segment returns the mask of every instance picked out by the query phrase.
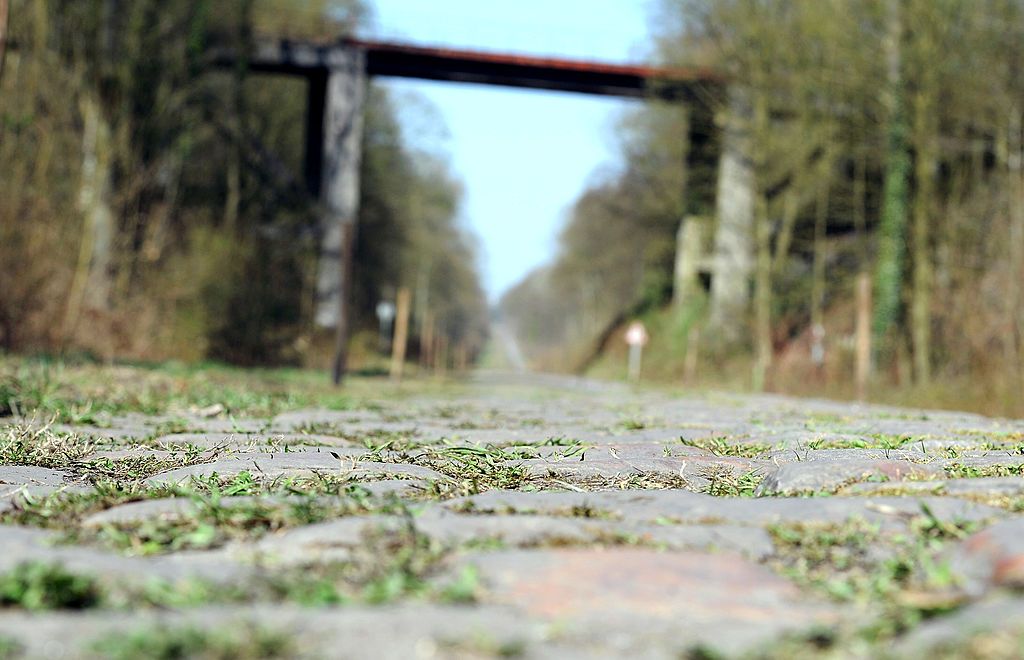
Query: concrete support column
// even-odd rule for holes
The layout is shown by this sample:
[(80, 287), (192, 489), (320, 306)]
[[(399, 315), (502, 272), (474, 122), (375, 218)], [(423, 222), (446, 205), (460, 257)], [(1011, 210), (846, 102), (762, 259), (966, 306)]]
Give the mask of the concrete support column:
[(676, 253), (673, 288), (673, 302), (677, 307), (681, 306), (693, 297), (700, 289), (700, 266), (704, 257), (704, 243), (705, 219), (697, 216), (688, 216), (681, 222), (677, 235)]
[[(332, 52), (326, 77), (320, 80), (323, 90), (317, 89), (318, 78), (311, 78), (310, 101), (314, 102), (322, 94), (323, 101), (319, 195), (321, 206), (321, 233), (317, 285), (317, 304), (315, 318), (317, 325), (337, 330), (337, 351), (333, 370), (335, 382), (339, 382), (346, 370), (348, 337), (350, 323), (348, 305), (351, 287), (352, 262), (359, 205), (362, 128), (366, 85), (365, 52), (355, 48), (338, 48)], [(315, 108), (310, 109), (311, 120), (316, 116)], [(310, 138), (316, 134), (311, 126)]]
[(747, 326), (747, 314), (750, 302), (750, 282), (753, 271), (753, 224), (755, 194), (753, 165), (751, 160), (750, 139), (746, 107), (741, 98), (734, 93), (731, 97), (723, 132), (721, 156), (718, 173), (715, 228), (709, 319), (709, 324), (716, 334), (728, 342), (741, 339)]

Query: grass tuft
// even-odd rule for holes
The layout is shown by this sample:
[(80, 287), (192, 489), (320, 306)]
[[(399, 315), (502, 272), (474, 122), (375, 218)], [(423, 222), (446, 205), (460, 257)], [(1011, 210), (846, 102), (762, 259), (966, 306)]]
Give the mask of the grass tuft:
[(730, 442), (728, 437), (717, 437), (713, 438), (696, 438), (692, 439), (680, 438), (680, 443), (686, 446), (697, 448), (711, 453), (716, 456), (732, 456), (748, 458), (756, 458), (770, 451), (772, 447), (768, 444), (753, 442)]
[(34, 421), (21, 421), (3, 430), (0, 436), (0, 465), (34, 466), (57, 469), (67, 468), (81, 460), (94, 451), (95, 445), (89, 440), (75, 433), (58, 433), (53, 430), (53, 422), (38, 424)]
[(97, 583), (93, 578), (68, 572), (58, 565), (36, 562), (28, 562), (17, 565), (11, 572), (0, 575), (0, 608), (15, 607), (33, 611), (65, 609), (85, 609), (98, 606), (102, 598), (102, 593)]
[(188, 658), (203, 660), (249, 660), (296, 657), (295, 641), (282, 633), (255, 626), (247, 625), (240, 630), (232, 625), (230, 633), (227, 629), (212, 631), (191, 627), (171, 627), (161, 626), (137, 631), (133, 634), (113, 636), (95, 643), (92, 649), (109, 660), (133, 660), (140, 658), (155, 660), (174, 660)]

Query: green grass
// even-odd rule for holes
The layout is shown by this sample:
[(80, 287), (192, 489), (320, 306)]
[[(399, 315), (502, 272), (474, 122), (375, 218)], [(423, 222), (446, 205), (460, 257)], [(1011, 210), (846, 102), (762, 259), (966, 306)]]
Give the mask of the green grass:
[(486, 632), (482, 631), (468, 638), (459, 640), (441, 640), (439, 645), (444, 657), (463, 658), (520, 658), (527, 656), (527, 647), (525, 641), (516, 639), (499, 641)]
[(0, 465), (11, 465), (34, 466), (56, 469), (62, 469), (78, 463), (97, 449), (89, 439), (74, 433), (55, 433), (50, 423), (38, 425), (21, 421), (0, 431)]
[(763, 478), (763, 474), (756, 470), (744, 471), (736, 470), (728, 466), (718, 465), (709, 465), (698, 472), (698, 476), (702, 477), (708, 481), (700, 490), (705, 494), (722, 497), (753, 497)]
[(456, 482), (456, 489), (463, 494), (470, 495), (494, 489), (517, 489), (523, 485), (527, 478), (526, 468), (516, 462), (522, 458), (513, 452), (495, 446), (477, 447), (453, 446), (425, 447), (415, 458), (416, 463), (430, 467), (444, 474)]
[(154, 579), (143, 582), (100, 581), (88, 575), (71, 572), (57, 564), (26, 562), (0, 576), (0, 609), (47, 610), (92, 609), (136, 610), (140, 608), (188, 608), (202, 605), (262, 602), (267, 603), (292, 603), (308, 607), (342, 606), (352, 603), (379, 605), (410, 599), (447, 603), (474, 603), (481, 590), (478, 573), (472, 568), (464, 569), (445, 582), (434, 580), (454, 548), (446, 547), (417, 531), (407, 513), (406, 525), (398, 529), (370, 529), (346, 561), (284, 569), (266, 568), (251, 578), (236, 584), (216, 584), (198, 579), (170, 582)]
[(23, 646), (16, 640), (4, 635), (0, 635), (0, 660), (12, 660), (21, 656), (23, 652)]
[[(137, 482), (97, 481), (93, 490), (82, 492), (60, 492), (41, 498), (25, 497), (10, 510), (0, 514), (0, 522), (63, 530), (67, 542), (92, 542), (135, 554), (147, 555), (191, 549), (210, 549), (236, 539), (254, 539), (282, 529), (355, 514), (402, 512), (405, 508), (395, 497), (373, 498), (364, 487), (333, 474), (299, 478), (257, 479), (247, 471), (229, 479), (217, 477), (193, 478), (184, 484), (172, 486), (147, 486)], [(161, 518), (120, 524), (108, 524), (96, 529), (85, 529), (81, 523), (89, 515), (132, 502), (175, 497), (188, 499), (195, 511), (187, 516)], [(267, 498), (248, 503), (228, 504), (222, 498), (236, 495), (263, 496)]]
[(34, 562), (21, 563), (8, 573), (0, 575), (0, 608), (18, 608), (33, 611), (67, 609), (85, 609), (97, 606), (101, 602), (102, 595), (98, 584), (93, 578), (68, 572), (58, 565)]
[(137, 631), (131, 634), (111, 636), (95, 643), (92, 650), (110, 660), (135, 660), (139, 658), (150, 660), (173, 660), (194, 658), (200, 660), (251, 660), (295, 657), (296, 643), (286, 634), (247, 624), (240, 629), (236, 626), (212, 631), (189, 626), (177, 627), (158, 626)]
[[(795, 583), (838, 601), (870, 607), (881, 614), (843, 632), (842, 639), (828, 640), (828, 645), (866, 643), (876, 649), (928, 618), (952, 611), (968, 602), (944, 558), (951, 543), (957, 543), (979, 527), (977, 523), (941, 520), (927, 506), (922, 505), (921, 513), (909, 521), (907, 533), (883, 532), (880, 526), (855, 517), (843, 523), (790, 523), (773, 525), (768, 528), (776, 549), (769, 565)], [(795, 644), (806, 651), (824, 640), (804, 639)], [(776, 650), (761, 657), (785, 657), (785, 653)]]
[(321, 374), (295, 369), (241, 369), (216, 365), (187, 366), (172, 364), (154, 366), (140, 365), (111, 367), (87, 363), (69, 363), (58, 360), (9, 358), (0, 356), (0, 416), (15, 414), (54, 418), (58, 423), (109, 425), (111, 416), (131, 412), (154, 414), (200, 410), (219, 405), (227, 417), (270, 417), (281, 412), (306, 407), (318, 407), (336, 410), (348, 410), (360, 405), (360, 399), (349, 390), (342, 391), (330, 386)]
[(948, 642), (940, 645), (930, 651), (929, 656), (932, 660), (1017, 660), (1024, 655), (1024, 630), (1019, 626), (1015, 629), (991, 630), (975, 631), (954, 642)]
[(732, 456), (748, 458), (756, 458), (772, 450), (772, 446), (764, 443), (752, 442), (730, 442), (729, 437), (716, 437), (714, 438), (698, 438), (692, 439), (680, 438), (679, 442), (684, 445), (707, 451), (717, 456)]
[(431, 468), (446, 476), (451, 482), (433, 484), (437, 495), (443, 497), (475, 494), (494, 489), (517, 489), (527, 481), (526, 468), (520, 464), (525, 455), (514, 448), (505, 448), (495, 445), (471, 446), (457, 445), (444, 440), (441, 445), (432, 445), (406, 439), (399, 441), (391, 440), (380, 445), (368, 445), (370, 453), (366, 460), (394, 463), (412, 464)]
[(138, 454), (115, 458), (105, 458), (86, 460), (88, 456), (111, 445), (101, 445), (91, 438), (74, 432), (60, 432), (53, 430), (53, 423), (39, 423), (32, 421), (19, 421), (0, 430), (0, 465), (32, 466), (73, 471), (83, 478), (92, 481), (103, 479), (137, 480), (146, 478), (166, 470), (195, 465), (216, 460), (222, 449), (207, 450), (191, 445), (175, 448), (167, 457), (159, 457), (154, 454)]
[(883, 449), (890, 450), (900, 448), (919, 440), (915, 436), (905, 435), (872, 434), (863, 437), (849, 438), (821, 438), (813, 440), (807, 443), (806, 447), (813, 450), (822, 449)]
[(958, 463), (954, 463), (944, 467), (947, 477), (960, 479), (965, 478), (1003, 477), (1018, 476), (1024, 475), (1024, 464), (1012, 465), (999, 465), (971, 466)]

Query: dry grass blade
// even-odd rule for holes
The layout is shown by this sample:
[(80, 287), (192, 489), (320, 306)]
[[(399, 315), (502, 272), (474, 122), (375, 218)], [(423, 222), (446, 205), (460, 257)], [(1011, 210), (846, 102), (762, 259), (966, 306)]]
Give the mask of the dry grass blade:
[(40, 424), (34, 419), (24, 420), (6, 428), (0, 438), (0, 465), (14, 465), (35, 466), (49, 468), (64, 468), (85, 458), (95, 450), (96, 446), (94, 442), (76, 433), (61, 433), (53, 430), (53, 420)]

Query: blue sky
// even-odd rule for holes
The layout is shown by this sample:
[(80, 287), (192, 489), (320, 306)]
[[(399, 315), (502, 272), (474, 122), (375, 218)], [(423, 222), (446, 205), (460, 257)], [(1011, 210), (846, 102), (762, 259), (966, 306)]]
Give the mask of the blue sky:
[[(614, 120), (627, 101), (580, 95), (460, 84), (385, 79), (381, 81), (407, 100), (406, 122), (411, 137), (449, 151), (453, 166), (466, 185), (463, 214), (481, 241), (481, 268), (491, 300), (553, 254), (557, 233), (565, 213), (597, 168), (615, 161)], [(623, 62), (640, 60), (647, 29), (647, 0), (374, 0), (377, 32), (383, 37), (456, 47)], [(425, 97), (448, 130), (441, 134), (421, 103), (414, 102), (415, 94)]]

